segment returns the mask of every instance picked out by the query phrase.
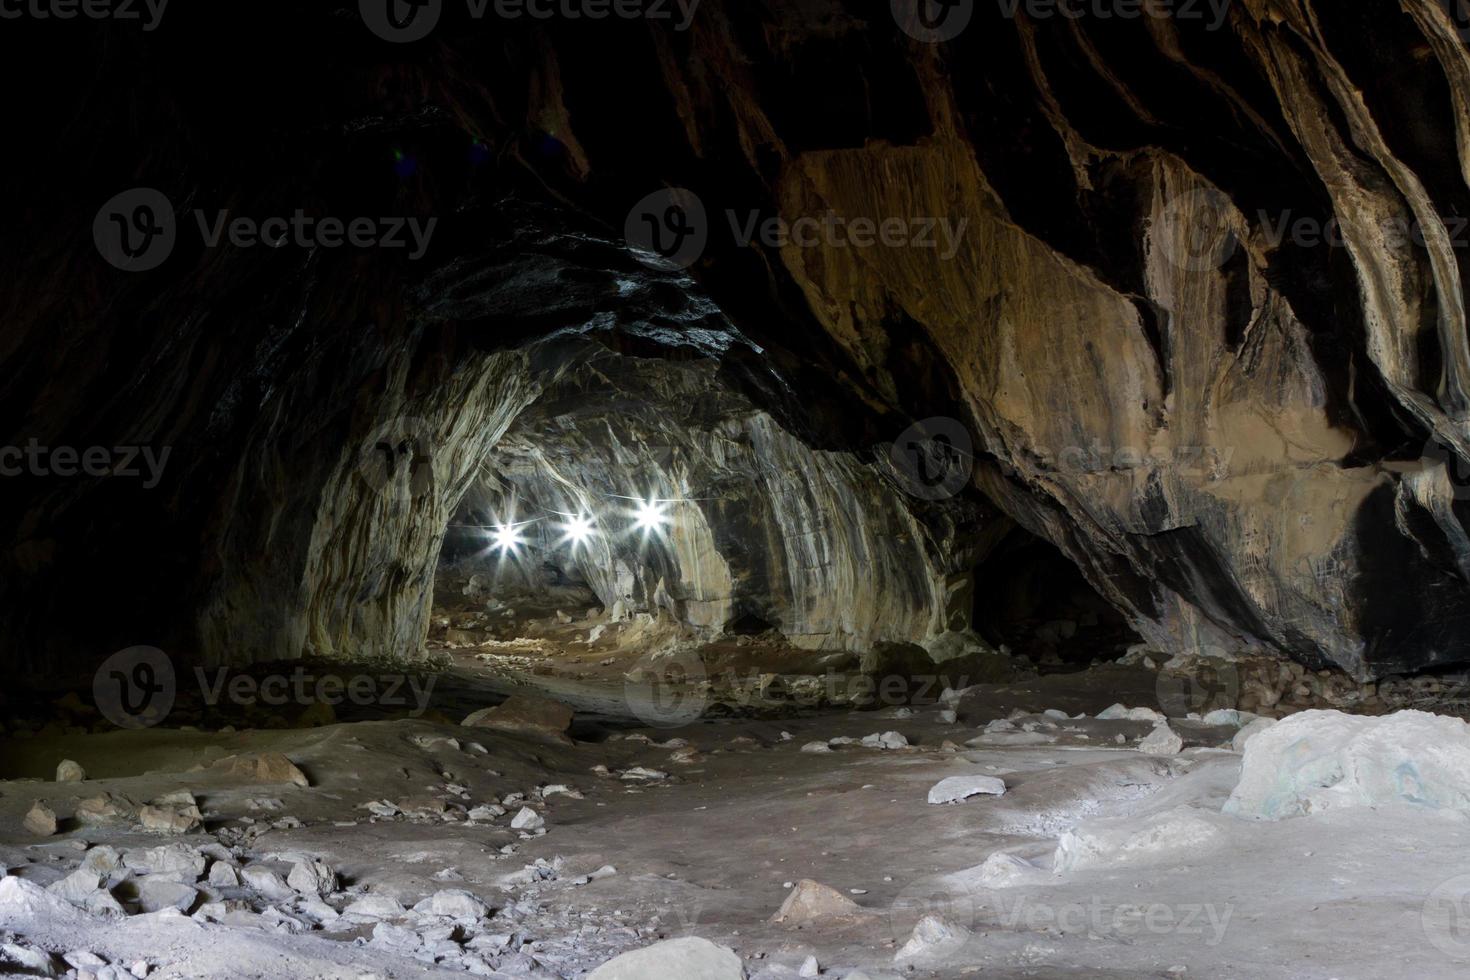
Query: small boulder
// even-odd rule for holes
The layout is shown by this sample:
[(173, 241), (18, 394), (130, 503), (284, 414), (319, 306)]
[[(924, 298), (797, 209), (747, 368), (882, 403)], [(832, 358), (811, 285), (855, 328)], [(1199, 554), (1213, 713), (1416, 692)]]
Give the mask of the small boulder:
[(970, 931), (963, 926), (946, 920), (939, 915), (926, 914), (918, 921), (908, 941), (894, 956), (895, 962), (923, 966), (927, 964), (936, 965), (956, 954), (971, 937)]
[(746, 980), (746, 973), (739, 957), (731, 950), (701, 938), (693, 936), (667, 940), (619, 955), (588, 974), (585, 980), (674, 980)]
[(27, 812), (23, 820), (23, 828), (32, 835), (45, 837), (54, 835), (57, 831), (58, 825), (55, 813), (44, 800), (36, 800)]
[(1006, 789), (1004, 782), (997, 777), (976, 774), (946, 777), (930, 789), (927, 802), (934, 805), (955, 803), (976, 795), (1003, 795)]
[(413, 906), (414, 912), (421, 914), (440, 916), (462, 921), (476, 921), (488, 917), (491, 913), (489, 906), (477, 896), (470, 892), (458, 889), (446, 889), (437, 892)]
[(844, 894), (828, 886), (809, 879), (799, 881), (787, 896), (780, 908), (771, 919), (772, 923), (790, 926), (798, 926), (826, 920), (848, 918), (862, 914), (864, 910)]
[(224, 887), (238, 887), (240, 883), (239, 873), (234, 866), (224, 861), (215, 861), (209, 868), (208, 882), (211, 886), (219, 888)]
[(56, 775), (56, 782), (62, 783), (71, 782), (80, 782), (85, 780), (86, 774), (82, 766), (72, 760), (67, 759), (58, 764)]
[(540, 814), (528, 807), (522, 807), (512, 819), (511, 828), (518, 830), (532, 831), (543, 828), (545, 824), (545, 820)]
[(478, 727), (518, 734), (524, 734), (566, 743), (572, 742), (567, 733), (573, 719), (573, 709), (564, 703), (532, 695), (515, 694), (500, 705), (475, 711), (466, 717), (461, 724), (466, 727)]
[(310, 859), (294, 864), (286, 879), (288, 885), (297, 892), (308, 896), (325, 897), (337, 889), (337, 872), (321, 860)]
[(875, 733), (862, 738), (860, 744), (866, 747), (883, 749), (885, 750), (903, 748), (910, 744), (904, 735), (896, 731), (888, 731), (880, 733)]
[(256, 865), (246, 867), (239, 873), (243, 882), (266, 898), (275, 901), (284, 901), (296, 898), (296, 893), (276, 872), (261, 866)]
[(1155, 725), (1155, 729), (1138, 744), (1139, 751), (1154, 755), (1176, 755), (1183, 749), (1183, 739), (1165, 722), (1161, 722)]
[(196, 889), (181, 882), (150, 876), (144, 879), (138, 888), (138, 900), (141, 910), (146, 913), (156, 912), (169, 908), (173, 908), (186, 913), (198, 897), (198, 893)]
[(215, 762), (211, 768), (247, 782), (266, 784), (292, 784), (306, 789), (310, 784), (304, 773), (283, 754), (276, 751), (256, 754), (227, 756)]

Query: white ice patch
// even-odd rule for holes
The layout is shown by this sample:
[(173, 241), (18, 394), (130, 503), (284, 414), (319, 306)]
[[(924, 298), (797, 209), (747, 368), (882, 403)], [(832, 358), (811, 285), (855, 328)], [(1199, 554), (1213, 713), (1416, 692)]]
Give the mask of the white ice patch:
[(1254, 735), (1245, 746), (1241, 777), (1223, 810), (1244, 817), (1274, 820), (1340, 808), (1402, 803), (1470, 811), (1470, 726), (1459, 719), (1417, 711), (1402, 711), (1383, 717), (1354, 716), (1333, 710), (1311, 710), (1292, 715)]

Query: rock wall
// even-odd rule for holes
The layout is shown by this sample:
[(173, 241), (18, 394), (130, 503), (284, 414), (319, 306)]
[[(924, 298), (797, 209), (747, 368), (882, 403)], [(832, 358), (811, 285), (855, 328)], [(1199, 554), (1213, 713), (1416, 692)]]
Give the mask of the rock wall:
[[(878, 1), (703, 2), (685, 30), (651, 20), (477, 22), (450, 8), (430, 38), (400, 45), (372, 35), (352, 5), (217, 4), (144, 33), (84, 19), (6, 34), (27, 56), (0, 58), (27, 148), (7, 161), (5, 259), (3, 446), (144, 447), (172, 453), (157, 482), (30, 473), (0, 480), (0, 636), (23, 671), (80, 669), (120, 647), (149, 642), (203, 661), (413, 651), (438, 534), (474, 464), (544, 379), (534, 346), (552, 335), (601, 333), (623, 355), (703, 356), (729, 319), (751, 343), (720, 361), (723, 379), (778, 427), (741, 423), (785, 465), (801, 455), (776, 433), (870, 463), (917, 418), (952, 417), (974, 440), (973, 488), (1066, 553), (1152, 644), (1174, 651), (1219, 646), (1340, 664), (1361, 678), (1464, 661), (1470, 638), (1470, 547), (1462, 476), (1470, 459), (1470, 354), (1464, 298), (1470, 207), (1470, 48), (1460, 6), (1433, 0), (1242, 0), (1203, 15), (1043, 16), (975, 3), (968, 27), (935, 44)], [(268, 216), (300, 210), (343, 217), (393, 215), (438, 221), (422, 255), (369, 248), (209, 245), (195, 228), (194, 213)], [(112, 267), (91, 242), (99, 206), (139, 185), (163, 191), (179, 215), (177, 246), (154, 270)], [(651, 271), (614, 246), (646, 195), (686, 187), (709, 219), (687, 277)], [(668, 598), (717, 619), (726, 589), (703, 544), (688, 542)], [(441, 453), (414, 508), (361, 476), (412, 455), (420, 437)], [(828, 636), (826, 605), (793, 588), (775, 594), (795, 625)], [(930, 571), (893, 571), (901, 599), (877, 596), (883, 616), (904, 620)], [(849, 491), (792, 480), (793, 523)], [(735, 595), (758, 562), (738, 561), (705, 515)], [(256, 64), (266, 50), (283, 71), (221, 71), (219, 66)], [(781, 572), (819, 564), (816, 551), (783, 556)], [(505, 201), (553, 202), (567, 218)], [(715, 435), (685, 451), (713, 459)], [(866, 613), (836, 631), (878, 628)], [(790, 239), (768, 231), (810, 217)], [(836, 534), (857, 555), (862, 531)]]
[[(547, 556), (578, 571), (609, 609), (662, 612), (706, 635), (768, 624), (800, 647), (866, 651), (878, 640), (924, 642), (951, 627), (969, 627), (969, 608), (949, 601), (951, 579), (967, 579), (976, 556), (980, 511), (957, 502), (918, 517), (899, 483), (879, 467), (850, 453), (814, 450), (720, 380), (716, 360), (670, 361), (564, 349), (555, 358), (567, 365), (486, 456), (478, 486), (464, 499), (468, 512), (518, 524), (531, 547), (515, 560), (534, 563)], [(659, 500), (668, 522), (655, 534), (636, 529), (636, 498)], [(565, 541), (563, 526), (572, 513), (594, 517), (597, 530), (581, 549)]]

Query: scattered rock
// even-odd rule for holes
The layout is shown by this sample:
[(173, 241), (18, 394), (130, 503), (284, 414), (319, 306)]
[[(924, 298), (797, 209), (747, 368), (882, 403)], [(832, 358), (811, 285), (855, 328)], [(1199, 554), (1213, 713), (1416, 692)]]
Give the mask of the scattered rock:
[(215, 861), (209, 868), (208, 883), (215, 887), (236, 887), (240, 885), (239, 873), (234, 866), (224, 861)]
[(1276, 724), (1276, 719), (1266, 718), (1256, 718), (1244, 727), (1233, 737), (1231, 745), (1232, 749), (1237, 752), (1243, 752), (1250, 741), (1262, 732)]
[(91, 895), (99, 889), (105, 875), (85, 868), (81, 868), (64, 878), (48, 886), (47, 891), (62, 898), (75, 905), (84, 906)]
[(626, 781), (660, 781), (668, 778), (669, 774), (663, 771), (639, 766), (624, 771), (620, 774), (620, 778)]
[(45, 837), (54, 835), (58, 828), (56, 815), (49, 805), (43, 800), (36, 800), (23, 818), (23, 828), (32, 835)]
[(355, 900), (343, 910), (344, 914), (354, 915), (378, 919), (387, 919), (396, 918), (403, 915), (406, 910), (401, 904), (390, 896), (371, 894)]
[(58, 766), (56, 772), (56, 782), (62, 783), (69, 782), (80, 782), (85, 780), (86, 774), (82, 766), (72, 760), (67, 759), (62, 761)]
[(871, 734), (862, 738), (860, 744), (866, 747), (877, 748), (886, 750), (906, 747), (910, 744), (904, 735), (896, 731), (890, 731)]
[(567, 733), (573, 719), (573, 709), (564, 703), (531, 695), (515, 694), (498, 706), (474, 711), (460, 723), (467, 727), (478, 727), (545, 738), (566, 743), (572, 742)]
[(123, 854), (123, 863), (128, 869), (148, 874), (158, 874), (176, 872), (191, 875), (193, 879), (204, 873), (206, 862), (204, 855), (198, 850), (182, 843), (174, 843), (150, 848), (130, 849)]
[(962, 925), (950, 922), (936, 914), (925, 914), (916, 924), (910, 938), (894, 957), (895, 963), (911, 963), (915, 965), (932, 964), (949, 958), (962, 949), (971, 937), (970, 931)]
[(928, 803), (938, 805), (958, 802), (976, 795), (1003, 795), (1006, 789), (1004, 781), (996, 777), (976, 774), (947, 777), (930, 789), (928, 796)]
[(684, 937), (665, 941), (619, 955), (591, 972), (586, 980), (707, 980), (745, 980), (746, 974), (740, 959), (732, 950), (698, 937)]
[(296, 894), (277, 873), (265, 867), (253, 865), (245, 867), (239, 874), (244, 883), (268, 899), (276, 901), (286, 901), (295, 898)]
[(416, 913), (440, 916), (463, 921), (477, 921), (490, 916), (491, 910), (485, 902), (470, 892), (458, 889), (448, 889), (439, 891), (419, 902), (412, 908)]
[(1154, 755), (1176, 755), (1183, 749), (1183, 740), (1165, 721), (1157, 724), (1151, 733), (1140, 741), (1138, 748), (1141, 752)]
[(1120, 720), (1154, 722), (1159, 722), (1167, 720), (1163, 714), (1153, 709), (1145, 707), (1138, 707), (1130, 709), (1118, 702), (1096, 715), (1097, 720)]
[(138, 888), (138, 900), (141, 910), (146, 913), (156, 912), (168, 908), (174, 908), (180, 911), (187, 912), (198, 896), (197, 890), (189, 885), (165, 878), (150, 876), (144, 878)]
[(863, 908), (837, 890), (810, 879), (802, 879), (795, 885), (770, 922), (790, 926), (799, 926), (819, 921), (852, 917), (863, 913)]
[(274, 752), (227, 756), (214, 763), (212, 769), (221, 771), (226, 775), (249, 782), (266, 784), (287, 783), (306, 789), (310, 784), (304, 773), (283, 754)]
[(820, 968), (817, 957), (810, 955), (806, 957), (798, 971), (798, 976), (802, 978), (813, 978), (820, 976)]
[(84, 856), (81, 867), (90, 871), (94, 871), (100, 875), (108, 875), (122, 865), (122, 857), (119, 851), (109, 845), (98, 845), (89, 849)]
[(337, 872), (321, 860), (311, 859), (295, 863), (285, 880), (290, 887), (301, 894), (309, 896), (324, 897), (335, 891), (337, 887)]
[(813, 741), (803, 744), (799, 751), (806, 753), (830, 753), (832, 750), (828, 743), (821, 741)]
[(530, 831), (543, 828), (545, 824), (545, 820), (540, 814), (528, 807), (522, 807), (512, 819), (511, 824), (512, 829)]
[(137, 812), (138, 822), (144, 830), (156, 833), (185, 834), (202, 826), (202, 816), (192, 796), (186, 792), (167, 796), (142, 807)]

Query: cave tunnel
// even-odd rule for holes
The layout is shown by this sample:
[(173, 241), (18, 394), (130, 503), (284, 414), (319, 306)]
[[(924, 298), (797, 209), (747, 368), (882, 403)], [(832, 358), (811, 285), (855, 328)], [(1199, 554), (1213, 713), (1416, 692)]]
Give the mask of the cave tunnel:
[(0, 975), (89, 978), (486, 976), (571, 980), (736, 980), (1124, 976), (1296, 978), (1464, 975), (1465, 814), (1470, 811), (1470, 328), (1470, 10), (1462, 0), (344, 0), (177, 5), (158, 0), (0, 0), (11, 152), (5, 155), (0, 428)]

